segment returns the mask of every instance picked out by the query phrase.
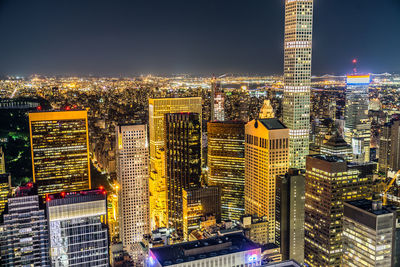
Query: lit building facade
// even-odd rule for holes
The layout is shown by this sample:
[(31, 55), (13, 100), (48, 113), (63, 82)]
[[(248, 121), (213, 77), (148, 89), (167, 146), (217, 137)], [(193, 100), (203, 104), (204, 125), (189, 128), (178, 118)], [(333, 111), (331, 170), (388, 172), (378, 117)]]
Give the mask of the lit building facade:
[(333, 156), (317, 155), (307, 157), (306, 174), (305, 223), (305, 263), (312, 267), (323, 266), (341, 266), (342, 257), (343, 207), (345, 201), (367, 198), (372, 196), (372, 178), (373, 170), (365, 165), (350, 165), (342, 158)]
[(30, 188), (34, 185), (29, 184), (29, 190), (23, 193), (19, 193), (14, 197), (8, 199), (8, 210), (4, 215), (4, 222), (0, 226), (0, 265), (4, 267), (23, 266), (50, 266), (49, 255), (49, 236), (45, 210), (41, 205), (43, 204), (39, 196)]
[(381, 129), (381, 131), (379, 139), (379, 146), (378, 167), (379, 173), (383, 174), (386, 176), (388, 172), (390, 164), (391, 142), (391, 128), (392, 124), (389, 122), (390, 123), (385, 123)]
[(270, 228), (273, 227), (270, 223), (267, 217), (267, 216), (262, 217), (258, 217), (251, 215), (244, 215), (241, 219), (241, 226), (243, 227), (245, 235), (249, 239), (257, 244), (261, 245), (265, 245), (270, 243)]
[(63, 191), (71, 191), (86, 190), (90, 188), (90, 171), (89, 152), (88, 129), (87, 110), (80, 110), (78, 111), (33, 112), (29, 114), (30, 135), (33, 173), (33, 180), (38, 186), (38, 193), (42, 196)]
[(223, 121), (225, 120), (224, 107), (225, 101), (225, 97), (223, 92), (221, 88), (221, 82), (219, 81), (215, 78), (212, 79), (211, 87), (212, 91), (211, 92), (211, 121)]
[(165, 138), (166, 179), (167, 189), (167, 199), (168, 221), (170, 226), (174, 228), (179, 236), (183, 238), (183, 190), (198, 188), (201, 186), (201, 127), (200, 118), (198, 113), (170, 113), (165, 115), (165, 126), (164, 130)]
[(143, 235), (150, 233), (150, 218), (149, 195), (149, 159), (147, 129), (147, 125), (125, 125), (116, 127), (117, 149), (116, 147), (117, 177), (119, 188), (118, 194), (119, 198), (119, 224), (120, 236), (125, 250), (132, 255), (134, 261), (142, 250), (139, 244), (143, 239)]
[(283, 122), (290, 130), (290, 140), (289, 144), (290, 168), (304, 169), (305, 165), (306, 157), (309, 153), (310, 112), (311, 69), (312, 51), (313, 4), (313, 0), (285, 0), (285, 29), (284, 52), (284, 88), (283, 111)]
[(363, 267), (386, 266), (394, 266), (395, 254), (396, 215), (396, 211), (389, 207), (383, 206), (381, 202), (376, 203), (369, 200), (361, 200), (346, 202), (344, 205), (343, 230), (343, 255), (342, 266), (346, 267), (355, 266)]
[(0, 215), (4, 210), (7, 204), (7, 203), (11, 188), (11, 175), (6, 173), (2, 173), (4, 174), (0, 174)]
[(270, 100), (264, 100), (264, 102), (259, 114), (259, 119), (262, 119), (275, 118), (275, 114), (272, 106)]
[(4, 174), (6, 172), (5, 163), (5, 156), (2, 148), (0, 145), (0, 174)]
[(288, 173), (277, 177), (276, 182), (276, 235), (275, 242), (281, 249), (282, 256), (283, 260), (288, 260), (293, 259), (300, 263), (304, 263), (304, 227), (305, 193), (305, 177), (296, 169), (289, 169)]
[(347, 144), (347, 142), (342, 138), (338, 132), (337, 132), (329, 138), (326, 142), (321, 145), (320, 150), (321, 154), (327, 155), (330, 156), (334, 156), (341, 157), (348, 161), (351, 161), (353, 156), (352, 149), (351, 145)]
[(221, 188), (222, 220), (239, 220), (244, 213), (244, 167), (245, 161), (244, 154), (245, 132), (245, 122), (210, 122), (207, 124), (208, 142), (208, 186), (217, 186)]
[[(276, 119), (263, 119), (259, 120), (253, 120), (246, 124), (245, 129), (245, 214), (256, 214), (260, 217), (266, 216), (271, 225), (275, 225), (275, 217), (276, 177), (284, 174), (288, 171), (289, 135), (289, 129)], [(274, 243), (275, 235), (275, 227), (270, 227), (270, 241)]]
[(226, 234), (228, 235), (214, 237), (207, 239), (190, 242), (180, 243), (175, 245), (159, 247), (150, 249), (148, 258), (146, 264), (147, 267), (160, 267), (164, 266), (185, 267), (210, 266), (221, 267), (231, 267), (244, 266), (253, 267), (261, 265), (261, 248), (256, 244), (249, 240), (241, 234)]
[(72, 266), (76, 265), (85, 266), (109, 266), (109, 251), (108, 232), (106, 224), (107, 215), (106, 196), (105, 190), (97, 190), (91, 190), (67, 193), (63, 192), (56, 194), (48, 195), (46, 199), (46, 208), (48, 219), (50, 239), (50, 257), (52, 266)]
[(150, 148), (150, 215), (152, 228), (167, 226), (167, 204), (165, 172), (164, 149), (164, 115), (168, 113), (187, 112), (191, 112), (198, 113), (201, 119), (202, 115), (202, 101), (201, 97), (191, 97), (187, 98), (153, 98), (149, 99), (149, 126)]
[(352, 146), (353, 153), (353, 157), (352, 161), (356, 163), (361, 163), (370, 162), (370, 152), (371, 130), (371, 123), (368, 116), (369, 98), (369, 93), (370, 75), (348, 75), (347, 78), (346, 99), (345, 120), (344, 134), (346, 142)]

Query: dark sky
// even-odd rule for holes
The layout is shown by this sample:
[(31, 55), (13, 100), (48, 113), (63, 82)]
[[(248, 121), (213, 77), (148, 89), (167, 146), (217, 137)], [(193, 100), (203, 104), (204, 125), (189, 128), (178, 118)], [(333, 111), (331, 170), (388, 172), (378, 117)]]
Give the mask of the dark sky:
[[(140, 0), (0, 0), (0, 74), (20, 75), (37, 74), (119, 75), (191, 73), (209, 75), (213, 73), (272, 74), (282, 74), (283, 56), (284, 0)], [(361, 71), (378, 73), (400, 71), (400, 0), (315, 0), (313, 68), (313, 74), (350, 72), (352, 57), (358, 57)]]

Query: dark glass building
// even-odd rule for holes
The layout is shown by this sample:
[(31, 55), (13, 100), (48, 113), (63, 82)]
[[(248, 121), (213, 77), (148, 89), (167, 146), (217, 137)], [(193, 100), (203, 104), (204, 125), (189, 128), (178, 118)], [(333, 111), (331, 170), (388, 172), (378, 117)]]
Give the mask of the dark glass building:
[(165, 126), (164, 130), (165, 138), (165, 150), (166, 172), (168, 219), (170, 226), (176, 229), (178, 235), (183, 237), (183, 211), (182, 192), (184, 188), (186, 190), (201, 187), (201, 127), (200, 118), (198, 113), (170, 113), (165, 115)]
[(244, 158), (245, 142), (245, 123), (240, 121), (233, 122), (209, 122), (207, 126), (208, 140), (208, 165), (209, 169), (208, 186), (219, 186), (221, 190), (222, 220), (239, 220), (244, 213), (244, 182), (245, 178), (244, 174), (245, 156)]

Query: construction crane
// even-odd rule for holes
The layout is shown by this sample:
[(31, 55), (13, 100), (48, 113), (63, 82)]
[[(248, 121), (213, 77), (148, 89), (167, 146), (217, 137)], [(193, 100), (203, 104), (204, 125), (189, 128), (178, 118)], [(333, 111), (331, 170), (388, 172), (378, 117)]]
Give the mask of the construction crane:
[(388, 192), (393, 185), (395, 181), (399, 178), (400, 174), (400, 169), (394, 176), (387, 186), (386, 187), (383, 192), (383, 205), (386, 205), (388, 197), (392, 200), (399, 201), (400, 201), (400, 198), (392, 195), (388, 194)]

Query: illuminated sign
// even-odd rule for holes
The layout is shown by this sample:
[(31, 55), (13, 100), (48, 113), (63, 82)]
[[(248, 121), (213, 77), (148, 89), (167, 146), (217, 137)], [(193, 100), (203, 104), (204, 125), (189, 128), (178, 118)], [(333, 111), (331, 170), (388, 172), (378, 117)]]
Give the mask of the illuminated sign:
[(347, 84), (350, 85), (366, 85), (370, 83), (371, 81), (370, 75), (348, 75), (347, 78)]
[(257, 261), (257, 257), (258, 259), (257, 254), (251, 254), (253, 255), (249, 255), (248, 258), (248, 262), (252, 262)]

